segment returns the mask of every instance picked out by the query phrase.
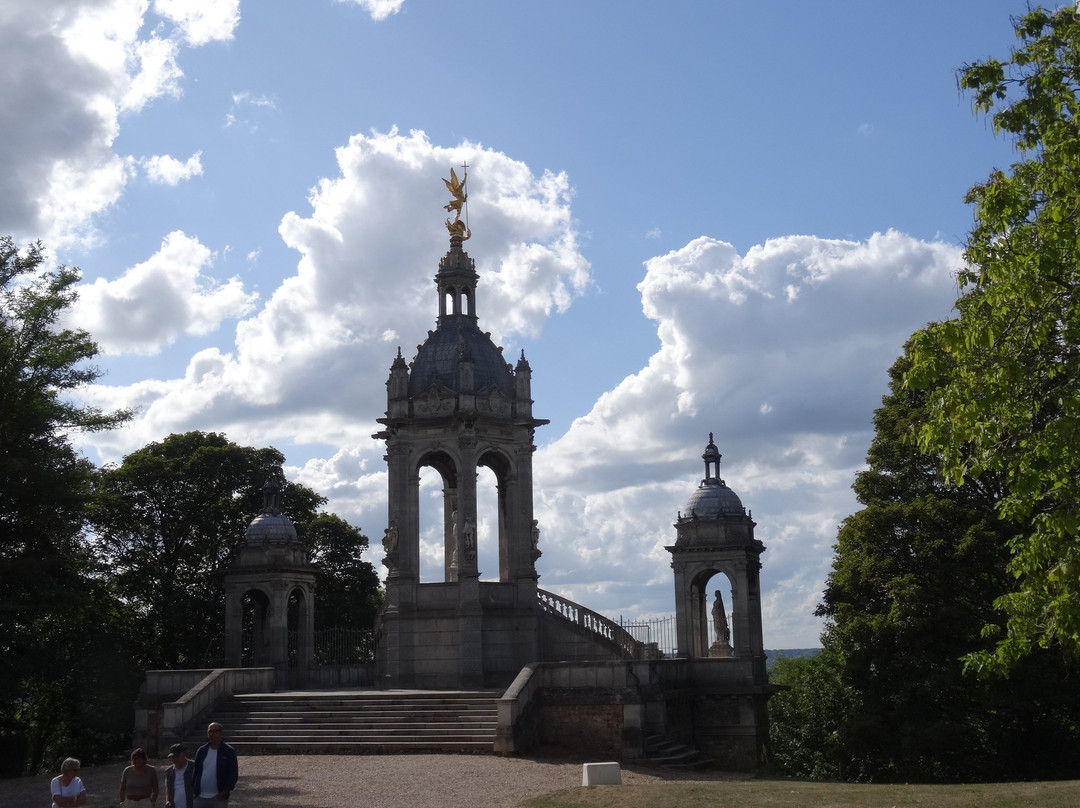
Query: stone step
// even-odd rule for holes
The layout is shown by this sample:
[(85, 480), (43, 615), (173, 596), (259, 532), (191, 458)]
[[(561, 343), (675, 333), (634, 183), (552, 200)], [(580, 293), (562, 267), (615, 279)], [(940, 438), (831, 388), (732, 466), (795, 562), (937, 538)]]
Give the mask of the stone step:
[(419, 721), (426, 720), (444, 720), (449, 717), (460, 717), (464, 720), (490, 720), (497, 716), (497, 710), (449, 710), (441, 711), (419, 710), (381, 710), (373, 708), (364, 709), (323, 711), (317, 710), (293, 710), (289, 711), (271, 710), (253, 710), (237, 711), (229, 709), (215, 710), (215, 715), (220, 723), (225, 723), (226, 719), (244, 721), (267, 717), (285, 720), (311, 720), (329, 721), (347, 719), (357, 719), (362, 720), (378, 718)]
[(267, 715), (253, 714), (242, 716), (233, 714), (215, 713), (215, 720), (226, 726), (264, 726), (268, 724), (279, 724), (287, 726), (294, 726), (306, 724), (341, 725), (391, 724), (412, 725), (456, 723), (474, 725), (483, 725), (496, 723), (497, 714), (482, 716), (464, 716), (457, 714), (437, 717), (438, 720), (432, 720), (432, 716), (335, 714), (330, 716), (315, 714)]
[[(492, 753), (497, 724), (497, 693), (409, 692), (366, 691), (247, 694), (231, 696), (221, 700), (211, 715), (226, 728), (226, 740), (242, 754), (379, 754), (419, 752)], [(189, 746), (195, 747), (204, 741), (193, 737), (186, 739)]]
[(230, 743), (235, 740), (272, 736), (295, 737), (305, 736), (309, 737), (322, 736), (326, 737), (343, 736), (397, 737), (404, 736), (430, 737), (467, 735), (478, 738), (490, 735), (495, 731), (495, 724), (490, 725), (425, 725), (415, 726), (387, 725), (375, 727), (360, 725), (341, 727), (330, 727), (319, 725), (253, 727), (241, 727), (229, 733)]
[(710, 767), (714, 763), (713, 759), (705, 757), (695, 748), (688, 745), (670, 741), (662, 736), (652, 735), (646, 737), (645, 746), (646, 762), (662, 768), (692, 770)]
[(306, 742), (284, 739), (233, 743), (238, 755), (299, 755), (314, 754), (333, 755), (424, 754), (492, 754), (493, 740), (474, 741), (381, 741), (359, 742), (345, 740), (331, 743), (323, 742)]

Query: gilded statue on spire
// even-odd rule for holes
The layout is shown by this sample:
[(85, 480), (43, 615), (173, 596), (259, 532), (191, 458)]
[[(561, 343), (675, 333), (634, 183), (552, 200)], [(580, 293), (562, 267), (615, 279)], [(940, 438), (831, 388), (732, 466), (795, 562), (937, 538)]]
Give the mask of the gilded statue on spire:
[(445, 222), (452, 239), (456, 237), (466, 241), (472, 235), (466, 222), (461, 220), (461, 214), (467, 200), (467, 194), (465, 190), (467, 179), (467, 164), (463, 165), (464, 176), (459, 180), (454, 169), (451, 169), (451, 179), (442, 179), (453, 198), (444, 208), (455, 213), (455, 217), (452, 222), (449, 218)]

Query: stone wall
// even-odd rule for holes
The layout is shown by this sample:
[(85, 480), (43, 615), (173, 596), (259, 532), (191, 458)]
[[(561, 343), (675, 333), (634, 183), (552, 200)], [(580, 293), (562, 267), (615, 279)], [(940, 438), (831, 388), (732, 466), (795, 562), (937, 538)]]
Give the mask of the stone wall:
[(658, 734), (671, 741), (692, 746), (711, 759), (718, 768), (736, 771), (753, 771), (758, 767), (767, 732), (766, 704), (773, 688), (754, 678), (758, 666), (751, 659), (542, 663), (523, 671), (500, 704), (499, 753), (520, 755), (534, 742), (568, 752), (625, 760), (644, 758), (646, 734)]

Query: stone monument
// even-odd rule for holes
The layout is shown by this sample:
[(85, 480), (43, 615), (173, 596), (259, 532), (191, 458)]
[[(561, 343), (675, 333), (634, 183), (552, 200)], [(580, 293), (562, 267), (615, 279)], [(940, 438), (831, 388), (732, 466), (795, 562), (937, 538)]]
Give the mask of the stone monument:
[[(513, 367), (478, 323), (477, 288), (479, 279), (473, 262), (461, 245), (472, 234), (461, 214), (466, 210), (467, 165), (460, 179), (454, 170), (445, 184), (453, 199), (445, 208), (456, 216), (446, 221), (450, 245), (436, 272), (437, 324), (407, 363), (399, 348), (387, 380), (387, 409), (375, 438), (385, 442), (388, 467), (388, 526), (385, 533), (386, 601), (378, 626), (377, 676), (382, 687), (477, 688), (509, 684), (525, 664), (541, 659), (536, 569), (538, 530), (533, 516), (532, 465), (535, 428), (549, 422), (532, 416), (531, 369), (523, 354)], [(439, 474), (442, 484), (443, 580), (420, 582), (420, 476), (423, 469)], [(478, 567), (477, 502), (478, 469), (490, 468), (497, 482), (497, 509), (498, 581), (481, 581)]]

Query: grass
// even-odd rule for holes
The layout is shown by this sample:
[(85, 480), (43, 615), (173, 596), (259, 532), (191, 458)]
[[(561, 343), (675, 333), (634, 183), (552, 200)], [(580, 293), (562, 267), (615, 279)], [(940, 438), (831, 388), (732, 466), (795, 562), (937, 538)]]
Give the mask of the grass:
[(847, 808), (961, 808), (1080, 808), (1080, 781), (1049, 781), (1026, 783), (957, 785), (884, 785), (811, 782), (761, 779), (730, 782), (698, 782), (680, 781), (612, 786), (592, 786), (560, 790), (522, 803), (522, 808), (683, 808)]

